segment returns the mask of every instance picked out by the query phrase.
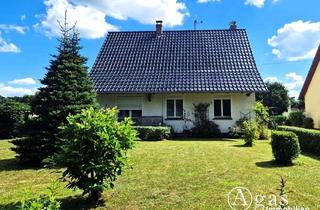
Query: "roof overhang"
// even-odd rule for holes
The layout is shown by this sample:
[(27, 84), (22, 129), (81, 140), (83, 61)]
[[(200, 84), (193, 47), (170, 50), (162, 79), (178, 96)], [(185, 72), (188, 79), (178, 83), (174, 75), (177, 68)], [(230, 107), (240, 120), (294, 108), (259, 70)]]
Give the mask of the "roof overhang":
[(317, 52), (310, 68), (307, 76), (301, 91), (299, 97), (299, 99), (304, 99), (305, 95), (312, 80), (313, 76), (314, 75), (318, 65), (319, 65), (320, 59), (320, 44), (317, 50), (317, 51)]

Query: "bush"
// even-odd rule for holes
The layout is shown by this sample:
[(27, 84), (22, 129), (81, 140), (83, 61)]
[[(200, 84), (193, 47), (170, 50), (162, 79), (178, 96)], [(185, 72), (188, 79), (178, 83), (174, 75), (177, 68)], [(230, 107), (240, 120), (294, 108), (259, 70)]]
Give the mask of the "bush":
[(259, 129), (256, 121), (254, 120), (247, 120), (243, 122), (244, 139), (246, 147), (247, 146), (252, 146), (254, 141), (255, 139), (256, 141), (259, 137)]
[(287, 124), (293, 126), (302, 127), (303, 125), (303, 124), (305, 117), (304, 113), (301, 111), (297, 111), (295, 112), (290, 112), (288, 117)]
[(287, 165), (292, 163), (292, 159), (293, 160), (298, 157), (300, 152), (300, 148), (299, 144), (298, 137), (295, 133), (287, 131), (274, 131), (272, 134), (271, 147), (272, 145), (272, 151), (275, 158), (276, 162)]
[(272, 120), (278, 125), (285, 125), (286, 122), (288, 118), (286, 116), (282, 115), (276, 115), (272, 117)]
[(142, 140), (151, 140), (155, 141), (159, 140), (168, 139), (172, 137), (172, 134), (171, 127), (159, 126), (135, 126), (134, 128), (136, 129), (138, 133), (138, 137)]
[(137, 137), (137, 131), (132, 127), (133, 123), (130, 118), (126, 118), (124, 121), (118, 122), (117, 117), (118, 112), (115, 108), (95, 111), (92, 107), (84, 110), (80, 113), (75, 115), (69, 115), (67, 118), (67, 124), (61, 127), (62, 143), (61, 150), (53, 156), (50, 162), (54, 165), (61, 166), (66, 168), (62, 176), (68, 183), (67, 187), (72, 189), (77, 188), (83, 190), (83, 195), (88, 195), (89, 200), (94, 201), (98, 201), (104, 189), (108, 187), (113, 187), (113, 183), (116, 179), (122, 173), (123, 167), (127, 165), (127, 150), (132, 148)]
[(312, 118), (308, 117), (306, 117), (303, 122), (303, 127), (309, 129), (313, 129), (314, 127), (314, 122)]
[(246, 119), (247, 120), (249, 119), (245, 117), (243, 117), (238, 120), (237, 120), (233, 126), (229, 128), (229, 133), (228, 133), (231, 138), (240, 138), (242, 137), (244, 133), (243, 132), (243, 123)]
[(288, 126), (280, 126), (279, 125), (278, 130), (289, 131), (293, 132), (298, 136), (300, 145), (302, 151), (311, 153), (315, 155), (320, 156), (320, 131), (311, 129), (307, 129), (303, 128)]
[(28, 200), (23, 199), (19, 208), (17, 209), (22, 210), (60, 210), (61, 203), (60, 202), (56, 200), (56, 196), (58, 188), (58, 182), (55, 182), (51, 185), (53, 186), (48, 187), (48, 193), (46, 194), (41, 195), (39, 198)]
[(200, 103), (196, 105), (194, 103), (194, 115), (195, 119), (194, 126), (191, 130), (191, 132), (194, 137), (205, 138), (215, 137), (219, 135), (220, 133), (219, 126), (213, 122), (209, 120), (208, 113), (208, 108), (210, 104), (206, 103)]
[(260, 101), (256, 102), (254, 109), (257, 125), (258, 125), (259, 139), (269, 139), (269, 133), (268, 126), (270, 119), (269, 113), (268, 112), (268, 108), (264, 106)]
[(0, 102), (0, 138), (10, 138), (12, 137), (20, 134), (20, 132), (19, 132), (21, 128), (24, 124), (28, 114), (30, 110), (30, 107), (26, 104), (18, 102), (16, 102), (10, 99), (4, 99), (4, 100)]

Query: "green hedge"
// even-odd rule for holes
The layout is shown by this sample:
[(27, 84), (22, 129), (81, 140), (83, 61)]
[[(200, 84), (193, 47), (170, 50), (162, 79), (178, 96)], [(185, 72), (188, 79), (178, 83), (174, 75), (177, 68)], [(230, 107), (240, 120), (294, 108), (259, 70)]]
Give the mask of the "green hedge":
[(138, 132), (138, 137), (142, 140), (149, 140), (154, 141), (166, 139), (169, 139), (172, 135), (171, 127), (163, 126), (135, 126), (135, 128)]
[(320, 131), (311, 129), (308, 129), (290, 126), (278, 126), (278, 130), (288, 131), (292, 131), (293, 132), (298, 136), (300, 145), (302, 151), (309, 152), (316, 155), (320, 156)]
[(291, 164), (293, 160), (299, 156), (300, 150), (299, 144), (298, 137), (294, 132), (286, 131), (273, 131), (271, 141), (272, 151), (276, 161), (278, 163), (286, 165)]

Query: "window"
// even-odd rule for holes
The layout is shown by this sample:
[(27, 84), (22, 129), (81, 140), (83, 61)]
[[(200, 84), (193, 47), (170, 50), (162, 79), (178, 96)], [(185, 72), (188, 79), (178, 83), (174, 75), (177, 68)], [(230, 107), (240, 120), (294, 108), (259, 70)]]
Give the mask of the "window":
[(142, 115), (142, 101), (141, 97), (129, 96), (118, 96), (117, 99), (117, 106), (119, 110), (118, 116), (119, 120), (123, 120), (126, 117), (131, 117), (134, 122), (138, 123), (141, 121)]
[(231, 118), (231, 100), (229, 99), (214, 99), (214, 117), (217, 118)]
[(168, 99), (167, 102), (167, 117), (170, 118), (182, 118), (183, 114), (183, 100), (181, 99)]

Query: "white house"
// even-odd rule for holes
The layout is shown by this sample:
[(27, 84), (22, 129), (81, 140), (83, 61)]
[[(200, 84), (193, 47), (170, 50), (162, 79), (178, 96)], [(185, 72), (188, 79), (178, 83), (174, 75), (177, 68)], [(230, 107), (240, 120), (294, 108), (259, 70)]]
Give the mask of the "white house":
[(186, 129), (190, 129), (193, 125), (192, 121), (194, 117), (192, 105), (200, 103), (210, 103), (208, 117), (218, 125), (221, 131), (226, 132), (239, 118), (249, 114), (255, 102), (255, 93), (266, 91), (266, 88), (257, 69), (245, 30), (236, 28), (235, 21), (231, 24), (230, 29), (222, 30), (196, 30), (162, 31), (162, 21), (157, 21), (156, 31), (110, 32), (107, 37), (91, 71), (90, 76), (94, 83), (98, 96), (98, 102), (105, 107), (117, 107), (119, 111), (119, 118), (130, 116), (139, 123), (147, 125), (157, 125), (164, 124), (171, 125), (175, 132), (179, 133)]

